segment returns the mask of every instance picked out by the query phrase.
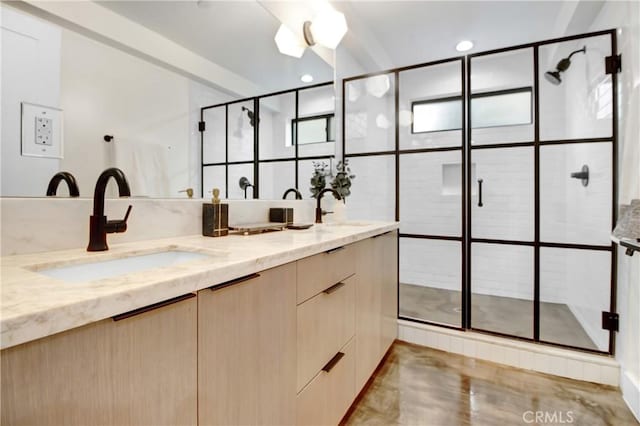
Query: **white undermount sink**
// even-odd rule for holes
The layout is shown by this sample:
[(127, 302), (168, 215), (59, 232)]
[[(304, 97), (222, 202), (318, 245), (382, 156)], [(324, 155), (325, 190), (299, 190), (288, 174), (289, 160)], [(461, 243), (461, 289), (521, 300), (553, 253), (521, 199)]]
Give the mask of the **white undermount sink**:
[(43, 269), (35, 269), (38, 273), (67, 282), (75, 283), (88, 282), (108, 278), (165, 267), (172, 266), (191, 261), (212, 258), (212, 256), (205, 254), (180, 250), (170, 250), (148, 254), (136, 254), (121, 258), (90, 262), (86, 263), (45, 268)]

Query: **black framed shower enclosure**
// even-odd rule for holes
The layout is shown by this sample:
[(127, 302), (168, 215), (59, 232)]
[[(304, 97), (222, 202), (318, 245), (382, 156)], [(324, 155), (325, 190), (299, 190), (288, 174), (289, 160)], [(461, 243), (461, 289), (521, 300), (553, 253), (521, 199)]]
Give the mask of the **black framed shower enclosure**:
[[(615, 29), (535, 42), (347, 78), (342, 81), (342, 125), (343, 158), (352, 161), (353, 171), (379, 170), (385, 197), (396, 200), (391, 209), (376, 217), (377, 208), (361, 211), (370, 217), (400, 220), (399, 318), (462, 330), (470, 330), (597, 353), (613, 354), (616, 346), (612, 328), (603, 330), (603, 318), (616, 318), (616, 245), (608, 239), (617, 215), (617, 50)], [(563, 72), (561, 85), (551, 84), (542, 76), (561, 59), (586, 45), (586, 51), (573, 56), (571, 67)], [(415, 105), (422, 105), (420, 128), (434, 131), (413, 132)], [(585, 186), (579, 176), (588, 168), (592, 180)], [(354, 188), (354, 195), (365, 188)], [(406, 285), (405, 281), (423, 282)]]

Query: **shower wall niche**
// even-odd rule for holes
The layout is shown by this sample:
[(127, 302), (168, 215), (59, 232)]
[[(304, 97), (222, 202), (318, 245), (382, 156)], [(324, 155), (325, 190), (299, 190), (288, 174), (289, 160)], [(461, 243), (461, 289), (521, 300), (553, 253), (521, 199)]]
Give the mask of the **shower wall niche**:
[[(616, 132), (615, 127), (615, 70), (606, 66), (607, 58), (615, 55), (615, 31), (604, 31), (508, 48), (343, 79), (344, 153), (359, 174), (365, 171), (368, 181), (356, 180), (361, 186), (348, 201), (349, 212), (360, 218), (400, 220), (399, 317), (414, 321), (505, 336), (602, 353), (614, 353), (612, 331), (602, 328), (603, 313), (615, 313), (615, 247), (609, 239), (615, 213)], [(558, 73), (561, 83), (545, 78), (545, 72), (563, 68), (557, 64), (576, 50), (569, 67)], [(374, 203), (382, 198), (389, 201), (387, 208)]]

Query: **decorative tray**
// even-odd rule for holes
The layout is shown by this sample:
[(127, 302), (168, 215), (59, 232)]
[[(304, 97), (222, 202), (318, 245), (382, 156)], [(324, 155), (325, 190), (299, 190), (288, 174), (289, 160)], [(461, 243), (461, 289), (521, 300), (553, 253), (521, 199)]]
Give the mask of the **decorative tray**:
[(285, 229), (287, 225), (286, 223), (270, 222), (263, 223), (243, 224), (240, 225), (230, 226), (229, 229), (234, 232), (240, 234), (247, 235), (273, 231), (281, 231)]

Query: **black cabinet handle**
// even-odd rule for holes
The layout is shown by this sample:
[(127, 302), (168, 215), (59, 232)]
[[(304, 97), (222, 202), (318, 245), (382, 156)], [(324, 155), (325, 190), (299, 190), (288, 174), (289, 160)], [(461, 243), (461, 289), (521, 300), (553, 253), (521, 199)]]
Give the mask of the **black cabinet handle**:
[(135, 316), (176, 303), (192, 298), (197, 295), (193, 293), (189, 293), (187, 294), (170, 299), (150, 305), (127, 312), (111, 317), (115, 321), (119, 321)]
[(331, 249), (325, 252), (326, 254), (330, 254), (341, 251), (342, 250), (346, 247), (342, 246), (340, 247), (336, 247), (338, 248)]
[(335, 292), (336, 291), (344, 286), (346, 284), (343, 282), (338, 282), (338, 283), (324, 290), (323, 293), (328, 295)]
[(479, 179), (477, 180), (478, 184), (478, 207), (483, 207), (482, 196), (482, 189), (483, 179)]
[(248, 275), (229, 281), (209, 287), (210, 290), (215, 291), (244, 282), (252, 279), (260, 277), (260, 274), (256, 273)]
[(322, 369), (322, 371), (324, 371), (328, 373), (333, 369), (344, 356), (345, 354), (341, 352), (338, 352)]

